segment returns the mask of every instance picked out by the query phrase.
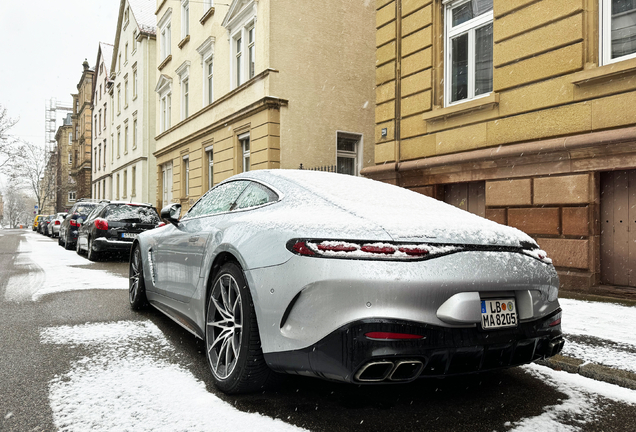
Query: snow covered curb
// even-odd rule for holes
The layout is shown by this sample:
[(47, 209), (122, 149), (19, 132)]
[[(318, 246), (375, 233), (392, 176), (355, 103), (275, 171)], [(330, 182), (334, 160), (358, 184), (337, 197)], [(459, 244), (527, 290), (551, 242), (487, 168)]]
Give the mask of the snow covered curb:
[(617, 385), (626, 388), (636, 390), (636, 374), (631, 372), (608, 367), (592, 363), (588, 363), (578, 359), (561, 355), (557, 355), (545, 360), (539, 360), (536, 363), (546, 366), (558, 371), (564, 371), (581, 375), (595, 380)]

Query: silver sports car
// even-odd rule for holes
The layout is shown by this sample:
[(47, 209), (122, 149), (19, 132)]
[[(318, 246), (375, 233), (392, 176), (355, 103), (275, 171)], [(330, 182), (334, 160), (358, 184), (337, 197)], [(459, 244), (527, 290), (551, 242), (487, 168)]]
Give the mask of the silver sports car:
[(168, 225), (139, 234), (130, 253), (130, 304), (135, 310), (149, 303), (206, 342), (208, 363), (216, 386), (228, 393), (252, 391), (263, 387), (277, 371), (361, 384), (408, 382), (420, 377), (440, 377), (508, 367), (555, 355), (562, 349), (561, 312), (557, 298), (559, 281), (551, 261), (532, 238), (514, 228), (503, 226), (409, 190), (359, 177), (302, 170), (253, 171), (235, 176), (213, 187), (180, 219), (180, 204), (169, 205), (161, 212)]

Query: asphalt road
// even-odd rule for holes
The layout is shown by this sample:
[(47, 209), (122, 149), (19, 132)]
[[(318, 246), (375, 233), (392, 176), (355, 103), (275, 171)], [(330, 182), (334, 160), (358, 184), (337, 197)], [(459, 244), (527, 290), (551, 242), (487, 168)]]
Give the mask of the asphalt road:
[[(443, 380), (423, 380), (405, 385), (383, 386), (357, 386), (331, 383), (309, 378), (287, 377), (275, 389), (251, 395), (227, 396), (218, 392), (210, 382), (202, 342), (153, 309), (141, 313), (130, 311), (126, 290), (89, 289), (48, 294), (38, 300), (8, 301), (5, 296), (7, 285), (12, 276), (27, 272), (36, 280), (46, 284), (46, 274), (36, 278), (37, 266), (16, 265), (28, 252), (20, 252), (20, 243), (29, 232), (22, 230), (0, 230), (0, 431), (55, 431), (54, 416), (50, 402), (50, 384), (53, 379), (68, 372), (71, 363), (86, 353), (85, 348), (69, 346), (60, 347), (41, 343), (41, 331), (45, 328), (89, 323), (127, 321), (152, 321), (175, 348), (173, 353), (157, 354), (187, 370), (206, 385), (207, 391), (243, 411), (260, 413), (314, 431), (508, 431), (525, 419), (533, 419), (559, 406), (569, 398), (566, 393), (519, 368), (493, 373)], [(591, 431), (633, 431), (636, 423), (636, 406), (595, 397), (597, 409), (593, 418), (579, 418), (575, 411), (562, 413), (558, 421), (576, 430)], [(128, 262), (120, 259), (101, 263), (94, 267), (124, 276), (128, 273)], [(102, 424), (100, 430), (112, 430), (108, 424)], [(60, 248), (60, 253), (71, 253)]]

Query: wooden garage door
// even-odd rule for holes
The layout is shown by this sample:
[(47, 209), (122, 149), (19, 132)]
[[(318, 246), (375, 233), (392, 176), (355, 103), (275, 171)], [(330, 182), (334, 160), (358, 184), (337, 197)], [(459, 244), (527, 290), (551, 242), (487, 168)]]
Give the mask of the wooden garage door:
[(601, 281), (605, 284), (636, 287), (636, 169), (627, 171), (616, 171), (601, 174)]

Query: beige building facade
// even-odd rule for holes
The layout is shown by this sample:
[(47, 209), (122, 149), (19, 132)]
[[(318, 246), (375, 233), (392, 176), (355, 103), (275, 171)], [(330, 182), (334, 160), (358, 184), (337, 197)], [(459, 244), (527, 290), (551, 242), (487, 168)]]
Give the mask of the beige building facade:
[[(301, 11), (293, 0), (235, 0), (227, 3), (157, 0), (157, 52), (158, 72), (155, 90), (157, 97), (157, 207), (179, 201), (186, 211), (209, 188), (233, 175), (247, 170), (285, 168), (327, 169), (355, 175), (364, 167), (373, 164), (374, 9), (371, 3), (336, 0), (304, 4)], [(325, 15), (326, 9), (348, 19), (334, 19)]]
[(366, 176), (406, 187), (448, 202), (501, 223), (514, 226), (532, 235), (553, 260), (563, 286), (582, 291), (596, 290), (601, 286), (636, 287), (636, 3), (607, 0), (376, 0), (376, 97), (375, 166), (363, 171)]
[(72, 95), (73, 99), (73, 107), (72, 124), (74, 128), (71, 158), (72, 164), (71, 175), (74, 179), (76, 188), (74, 199), (87, 198), (91, 198), (91, 178), (92, 130), (92, 111), (91, 107), (92, 95), (92, 85), (94, 74), (94, 70), (90, 69), (89, 63), (85, 60), (82, 65), (83, 69), (82, 75), (77, 85), (78, 93)]
[(71, 176), (73, 144), (73, 128), (72, 115), (68, 114), (63, 123), (58, 129), (55, 136), (55, 140), (57, 144), (56, 154), (57, 158), (56, 179), (56, 201), (55, 205), (58, 212), (68, 212), (76, 200), (76, 186), (75, 179)]
[(156, 190), (155, 131), (155, 108), (156, 98), (154, 92), (156, 79), (155, 16), (155, 0), (121, 0), (114, 49), (110, 67), (112, 86), (110, 90), (111, 98), (110, 138), (111, 144), (108, 156), (112, 186), (108, 198), (136, 202), (155, 202)]

